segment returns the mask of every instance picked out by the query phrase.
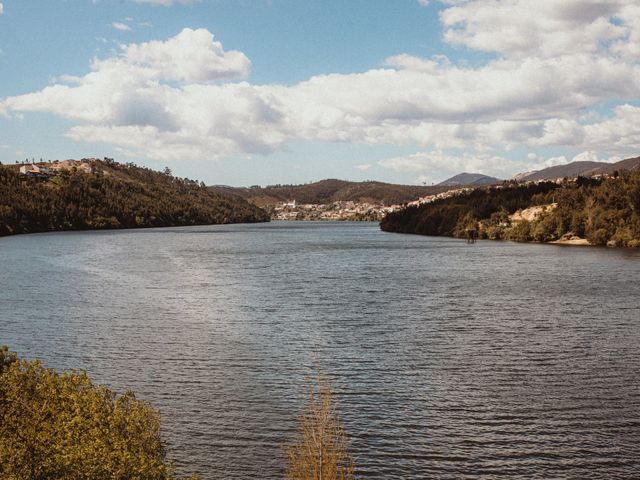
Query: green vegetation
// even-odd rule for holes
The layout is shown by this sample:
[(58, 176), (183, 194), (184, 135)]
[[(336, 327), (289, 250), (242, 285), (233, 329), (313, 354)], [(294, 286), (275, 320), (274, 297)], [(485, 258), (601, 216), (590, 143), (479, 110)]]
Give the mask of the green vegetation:
[(91, 480), (95, 479), (114, 480), (175, 480), (160, 437), (160, 415), (150, 405), (137, 399), (131, 391), (119, 397), (103, 386), (94, 385), (85, 373), (72, 371), (61, 374), (45, 368), (38, 361), (30, 362), (22, 360), (3, 346), (0, 350), (0, 477), (4, 480)]
[(287, 473), (286, 478), (290, 480), (351, 480), (354, 475), (354, 461), (347, 449), (347, 441), (345, 433), (332, 404), (332, 392), (330, 383), (327, 377), (318, 372), (316, 376), (316, 384), (309, 384), (309, 402), (299, 417), (300, 425), (298, 437), (292, 445), (286, 447)]
[[(548, 182), (524, 185), (506, 184), (496, 188), (474, 190), (469, 193), (398, 211), (387, 216), (381, 223), (383, 231), (464, 237), (468, 229), (476, 229), (481, 238), (547, 242), (573, 237), (585, 238), (593, 245), (604, 245), (640, 247), (640, 171), (624, 172), (607, 178), (597, 179), (578, 178), (575, 182), (554, 183)], [(529, 220), (518, 220), (512, 217), (516, 211), (540, 205), (539, 212)]]
[(221, 194), (191, 180), (172, 177), (169, 171), (163, 173), (129, 164), (120, 164), (109, 159), (92, 161), (93, 173), (65, 170), (47, 180), (20, 177), (16, 166), (0, 166), (0, 235), (67, 230), (104, 229), (179, 226), (268, 221), (268, 214), (241, 198)]
[[(0, 479), (9, 480), (176, 480), (160, 434), (160, 414), (147, 403), (137, 399), (132, 391), (119, 396), (103, 386), (93, 384), (85, 372), (73, 371), (58, 373), (43, 366), (40, 362), (23, 360), (3, 346), (0, 350)], [(286, 477), (291, 480), (351, 480), (354, 474), (354, 461), (347, 449), (347, 438), (332, 403), (332, 390), (327, 377), (317, 372), (316, 383), (309, 385), (309, 401), (299, 418), (300, 424), (298, 435), (291, 445), (285, 447)], [(194, 473), (190, 480), (199, 479)]]

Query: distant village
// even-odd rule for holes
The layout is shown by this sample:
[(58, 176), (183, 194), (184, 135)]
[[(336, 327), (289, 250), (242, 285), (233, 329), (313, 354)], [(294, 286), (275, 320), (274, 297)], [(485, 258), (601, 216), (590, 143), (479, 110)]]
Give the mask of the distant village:
[(387, 214), (408, 206), (417, 206), (425, 203), (429, 203), (439, 199), (448, 198), (474, 189), (470, 188), (459, 188), (436, 194), (423, 197), (408, 203), (386, 206), (381, 204), (363, 203), (351, 201), (338, 201), (326, 204), (299, 204), (294, 200), (279, 203), (270, 208), (271, 219), (292, 221), (299, 220), (334, 221), (379, 221)]
[[(380, 221), (387, 214), (409, 206), (416, 206), (464, 194), (473, 190), (478, 187), (460, 187), (436, 194), (421, 197), (413, 201), (401, 204), (389, 205), (366, 203), (351, 201), (338, 201), (326, 204), (300, 204), (294, 200), (278, 203), (268, 209), (272, 220), (284, 220), (288, 221), (305, 220), (334, 221)], [(524, 181), (517, 182), (523, 185), (532, 184), (537, 184), (552, 181), (559, 184), (566, 182), (576, 182), (579, 176), (569, 178), (565, 177), (552, 180), (545, 179)], [(594, 179), (608, 178), (612, 175), (604, 173), (589, 176)], [(504, 188), (504, 184), (490, 186), (492, 188), (499, 189)]]

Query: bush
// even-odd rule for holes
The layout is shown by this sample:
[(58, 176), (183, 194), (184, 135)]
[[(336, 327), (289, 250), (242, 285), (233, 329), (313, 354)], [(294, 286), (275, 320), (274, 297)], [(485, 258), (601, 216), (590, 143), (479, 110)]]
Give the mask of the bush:
[(512, 240), (520, 242), (526, 242), (532, 240), (531, 229), (531, 223), (526, 220), (522, 220), (522, 221), (515, 223), (514, 226), (505, 232), (505, 239)]
[(30, 362), (22, 360), (3, 346), (0, 350), (0, 477), (4, 480), (50, 480), (54, 479), (77, 480), (104, 479), (151, 480), (170, 480), (174, 479), (160, 435), (160, 414), (147, 403), (139, 400), (130, 392), (119, 397), (104, 386), (94, 385), (84, 372), (71, 371), (60, 374), (43, 367), (39, 361)]
[(297, 438), (293, 444), (285, 448), (287, 467), (287, 480), (348, 480), (353, 478), (354, 468), (353, 459), (347, 449), (347, 439), (343, 428), (332, 405), (332, 391), (327, 377), (317, 372), (315, 385), (309, 384), (309, 402), (299, 418), (300, 422), (300, 429)]
[(601, 228), (594, 231), (590, 231), (587, 236), (587, 240), (594, 245), (606, 245), (609, 239), (609, 235), (606, 229)]
[(554, 217), (550, 215), (546, 215), (536, 222), (532, 230), (532, 236), (535, 241), (540, 242), (546, 242), (555, 240), (558, 238), (556, 233), (558, 229)]

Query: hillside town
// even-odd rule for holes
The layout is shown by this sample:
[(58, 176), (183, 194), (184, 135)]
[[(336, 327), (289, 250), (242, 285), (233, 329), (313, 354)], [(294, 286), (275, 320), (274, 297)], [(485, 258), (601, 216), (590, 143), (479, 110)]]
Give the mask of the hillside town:
[[(301, 204), (293, 200), (278, 203), (267, 208), (273, 220), (297, 221), (304, 220), (327, 221), (380, 221), (388, 214), (409, 206), (417, 206), (467, 193), (479, 187), (459, 187), (439, 193), (422, 197), (406, 203), (389, 205), (352, 201), (340, 201), (324, 204)], [(559, 185), (565, 182), (576, 182), (580, 176), (547, 178), (531, 180), (521, 179), (516, 182), (522, 185), (532, 185), (551, 181)], [(613, 174), (605, 173), (596, 173), (587, 176), (592, 179), (604, 179), (617, 177), (617, 173)], [(503, 184), (490, 186), (494, 189), (503, 189)]]
[(426, 196), (404, 204), (387, 205), (350, 201), (338, 201), (326, 204), (301, 204), (293, 200), (286, 202), (280, 202), (268, 209), (272, 220), (282, 220), (289, 221), (304, 220), (327, 221), (379, 221), (387, 214), (408, 206), (416, 206), (461, 194), (472, 190), (472, 188), (458, 188), (432, 195)]

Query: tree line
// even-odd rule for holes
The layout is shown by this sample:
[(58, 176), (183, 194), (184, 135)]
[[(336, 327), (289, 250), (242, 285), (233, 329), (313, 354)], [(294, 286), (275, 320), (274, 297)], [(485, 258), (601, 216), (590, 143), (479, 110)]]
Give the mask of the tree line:
[[(475, 230), (480, 238), (544, 242), (554, 241), (573, 236), (587, 239), (593, 245), (640, 247), (640, 171), (624, 171), (605, 178), (588, 178), (578, 177), (575, 181), (547, 182), (520, 185), (515, 183), (506, 183), (501, 186), (474, 190), (467, 193), (404, 209), (387, 215), (381, 223), (382, 231), (464, 237), (469, 230)], [(515, 220), (512, 215), (520, 210), (537, 206), (544, 206), (536, 217), (530, 220)]]

